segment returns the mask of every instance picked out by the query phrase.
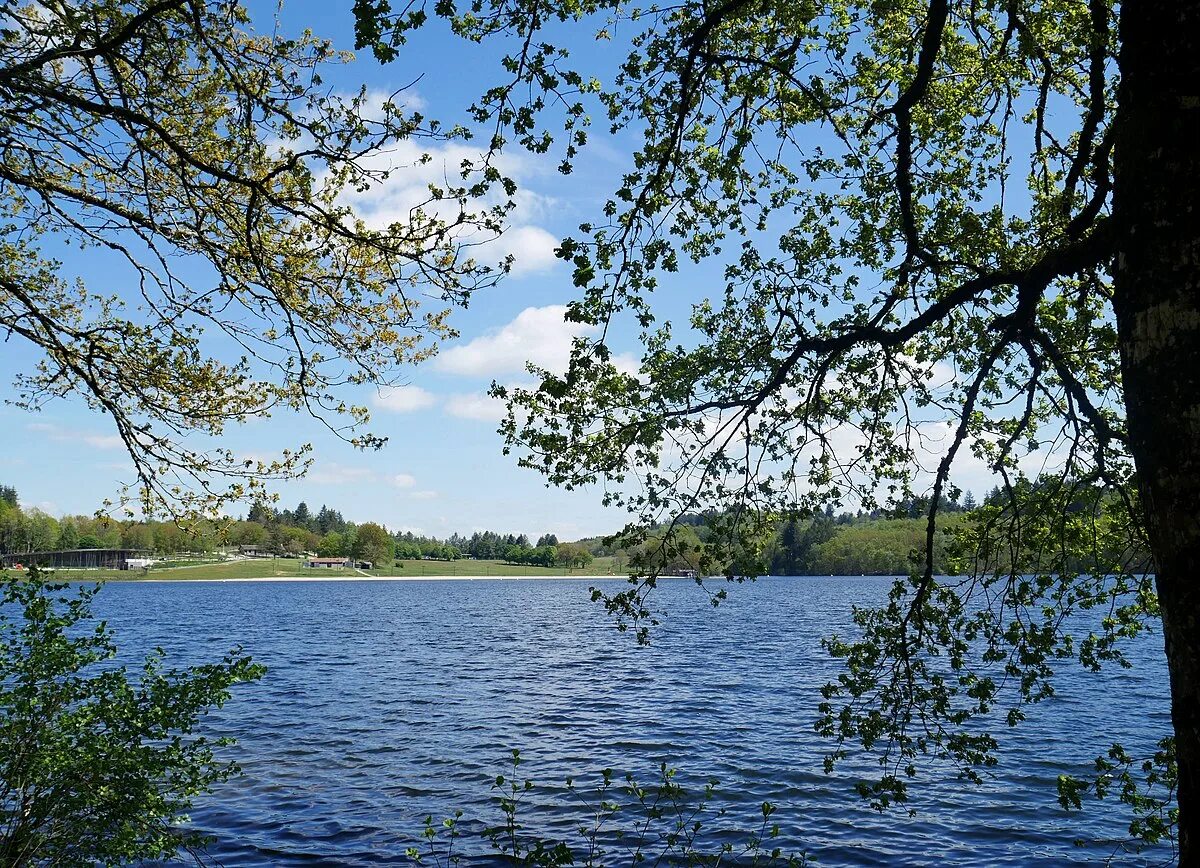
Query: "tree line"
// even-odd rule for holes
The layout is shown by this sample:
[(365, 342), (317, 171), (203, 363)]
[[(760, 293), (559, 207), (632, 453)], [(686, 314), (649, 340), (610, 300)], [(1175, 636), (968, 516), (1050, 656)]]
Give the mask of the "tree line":
[(263, 553), (296, 557), (309, 552), (325, 557), (347, 557), (383, 564), (399, 559), (457, 560), (463, 558), (498, 560), (528, 566), (582, 568), (593, 562), (593, 552), (585, 545), (559, 541), (554, 533), (541, 534), (533, 543), (528, 535), (485, 531), (466, 536), (456, 533), (445, 539), (403, 531), (394, 533), (378, 522), (348, 522), (339, 510), (323, 504), (314, 512), (303, 500), (293, 508), (274, 508), (264, 504), (254, 504), (245, 517), (179, 523), (172, 521), (121, 522), (105, 517), (76, 515), (57, 518), (37, 508), (22, 508), (15, 488), (0, 486), (0, 554), (77, 549), (121, 548), (151, 551), (161, 554), (210, 553), (227, 547), (249, 548)]
[[(777, 521), (758, 550), (718, 563), (706, 563), (699, 553), (717, 547), (721, 515), (713, 512), (684, 515), (671, 527), (658, 527), (639, 539), (596, 537), (566, 543), (550, 532), (534, 538), (524, 534), (477, 531), (468, 536), (457, 532), (443, 538), (406, 531), (392, 532), (378, 522), (348, 522), (339, 510), (323, 504), (315, 512), (302, 500), (293, 509), (254, 505), (245, 517), (180, 525), (170, 521), (119, 522), (96, 516), (65, 516), (57, 519), (36, 508), (22, 509), (15, 488), (0, 487), (0, 554), (90, 548), (130, 548), (170, 555), (184, 552), (209, 553), (228, 547), (245, 547), (283, 557), (298, 557), (306, 553), (389, 564), (396, 560), (496, 560), (511, 564), (548, 568), (584, 569), (598, 557), (613, 557), (617, 566), (666, 574), (683, 572), (786, 575), (908, 575), (926, 554), (928, 499), (908, 496), (887, 509), (835, 513), (831, 506), (810, 516), (795, 516)], [(972, 554), (961, 540), (965, 518), (999, 509), (1006, 495), (996, 486), (978, 502), (971, 491), (944, 496), (940, 510), (946, 514), (935, 537), (933, 563), (938, 574), (955, 574)], [(1080, 511), (1113, 496), (1101, 488), (1083, 490), (1067, 508)], [(1041, 481), (1019, 483), (1036, 491)], [(1081, 560), (1071, 566), (1085, 570), (1089, 564)]]

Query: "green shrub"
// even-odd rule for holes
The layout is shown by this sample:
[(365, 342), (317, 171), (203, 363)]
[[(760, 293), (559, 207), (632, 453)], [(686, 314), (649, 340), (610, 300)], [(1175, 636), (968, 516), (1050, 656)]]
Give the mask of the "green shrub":
[(35, 570), (26, 575), (0, 578), (0, 867), (52, 864), (66, 866), (116, 865), (143, 860), (171, 858), (181, 850), (194, 851), (205, 843), (199, 834), (180, 826), (195, 797), (240, 771), (234, 763), (218, 759), (215, 750), (232, 740), (207, 738), (194, 732), (200, 718), (229, 698), (232, 684), (259, 679), (266, 670), (234, 649), (221, 662), (178, 670), (164, 668), (161, 648), (148, 656), (135, 677), (115, 661), (117, 650), (107, 624), (93, 619), (90, 603), (100, 587), (76, 589), (49, 582)]

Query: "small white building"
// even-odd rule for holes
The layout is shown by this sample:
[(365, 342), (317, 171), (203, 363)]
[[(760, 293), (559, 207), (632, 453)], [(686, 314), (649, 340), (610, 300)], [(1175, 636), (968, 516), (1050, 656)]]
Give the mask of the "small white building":
[(311, 568), (348, 568), (353, 566), (353, 562), (350, 558), (342, 557), (310, 557), (305, 560), (305, 566)]

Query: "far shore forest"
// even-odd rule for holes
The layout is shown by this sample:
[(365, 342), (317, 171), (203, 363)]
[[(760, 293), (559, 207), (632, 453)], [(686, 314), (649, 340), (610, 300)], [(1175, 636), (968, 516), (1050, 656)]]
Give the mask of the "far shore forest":
[[(22, 507), (16, 489), (0, 486), (0, 554), (36, 553), (56, 550), (122, 548), (147, 552), (159, 559), (149, 573), (182, 578), (248, 578), (329, 573), (326, 568), (302, 568), (304, 556), (343, 557), (372, 563), (365, 575), (421, 577), (440, 575), (488, 576), (555, 574), (623, 575), (638, 570), (657, 547), (655, 536), (633, 546), (603, 536), (564, 542), (551, 533), (535, 535), (478, 531), (468, 536), (458, 533), (443, 539), (406, 532), (391, 532), (376, 522), (347, 522), (339, 510), (324, 505), (314, 511), (303, 501), (290, 510), (254, 505), (246, 516), (184, 526), (171, 522), (121, 522), (109, 518), (79, 515), (56, 518), (36, 508)], [(780, 521), (760, 560), (765, 573), (776, 575), (906, 575), (924, 549), (928, 503), (918, 498), (905, 501), (892, 510), (838, 514), (830, 509), (811, 518)], [(965, 518), (1002, 496), (994, 489), (979, 504), (971, 492), (943, 501), (934, 562), (939, 572), (952, 572), (951, 541)], [(677, 531), (675, 548), (684, 553), (705, 542), (708, 530), (706, 516), (686, 516)], [(683, 553), (656, 564), (663, 574), (682, 573), (695, 568), (695, 561)], [(233, 563), (201, 565), (222, 553), (250, 551), (264, 557)]]

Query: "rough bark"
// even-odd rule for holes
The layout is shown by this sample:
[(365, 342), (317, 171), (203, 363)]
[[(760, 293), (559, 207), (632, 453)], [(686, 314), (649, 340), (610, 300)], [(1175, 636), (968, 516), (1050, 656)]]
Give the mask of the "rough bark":
[(1200, 866), (1200, 4), (1178, 0), (1144, 0), (1124, 3), (1121, 14), (1119, 130), (1115, 159), (1114, 210), (1120, 233), (1114, 283), (1129, 431), (1154, 556), (1170, 679), (1172, 716), (1179, 767), (1180, 866)]

